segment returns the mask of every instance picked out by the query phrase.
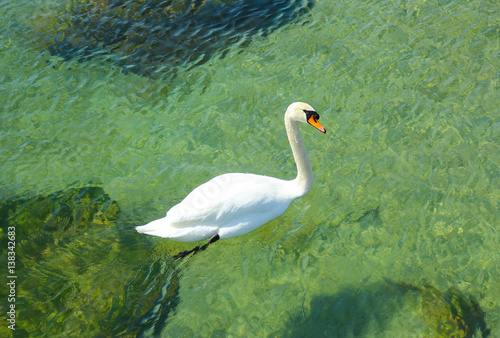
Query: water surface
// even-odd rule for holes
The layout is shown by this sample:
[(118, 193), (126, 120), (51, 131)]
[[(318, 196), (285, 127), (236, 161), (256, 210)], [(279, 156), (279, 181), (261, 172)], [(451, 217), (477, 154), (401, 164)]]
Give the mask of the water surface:
[[(387, 279), (421, 286), (428, 284), (444, 291), (452, 286), (478, 300), (493, 336), (500, 336), (499, 171), (499, 5), (493, 1), (320, 1), (306, 14), (268, 34), (253, 34), (247, 46), (233, 45), (226, 52), (216, 51), (203, 65), (178, 65), (177, 76), (142, 77), (103, 57), (66, 60), (39, 49), (41, 38), (33, 18), (62, 5), (61, 1), (3, 1), (2, 6), (0, 56), (0, 190), (2, 198), (47, 194), (73, 186), (100, 185), (121, 207), (121, 217), (114, 227), (90, 229), (63, 243), (47, 243), (41, 258), (31, 259), (18, 237), (18, 332), (35, 336), (99, 335), (224, 336), (301, 336), (310, 334), (332, 336), (425, 336), (427, 324), (414, 319), (412, 307), (400, 306), (386, 289)], [(140, 235), (132, 227), (160, 217), (195, 187), (219, 173), (248, 172), (290, 179), (296, 174), (283, 123), (284, 110), (293, 101), (306, 101), (320, 113), (326, 136), (304, 125), (302, 131), (316, 177), (311, 193), (293, 203), (285, 215), (243, 237), (218, 242), (202, 253), (178, 263), (170, 256), (193, 246)], [(2, 288), (2, 313), (6, 303)]]

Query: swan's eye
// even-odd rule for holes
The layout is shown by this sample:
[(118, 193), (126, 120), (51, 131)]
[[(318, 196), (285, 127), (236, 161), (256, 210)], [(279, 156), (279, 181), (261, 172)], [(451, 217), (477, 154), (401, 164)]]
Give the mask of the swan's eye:
[(320, 119), (318, 118), (320, 118), (318, 113), (316, 111), (312, 110), (303, 110), (306, 115), (306, 119), (309, 121), (312, 117), (315, 123), (316, 122)]

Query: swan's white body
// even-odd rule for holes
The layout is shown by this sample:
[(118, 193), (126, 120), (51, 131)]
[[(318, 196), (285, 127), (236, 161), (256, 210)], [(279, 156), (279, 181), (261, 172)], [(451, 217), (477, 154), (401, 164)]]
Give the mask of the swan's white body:
[(304, 103), (296, 102), (289, 106), (285, 114), (285, 124), (287, 133), (297, 167), (297, 177), (290, 181), (260, 175), (240, 173), (231, 173), (218, 176), (199, 186), (186, 196), (183, 201), (170, 209), (165, 217), (136, 228), (138, 232), (166, 238), (175, 241), (188, 242), (204, 240), (216, 235), (221, 239), (243, 235), (280, 216), (284, 213), (292, 201), (307, 194), (311, 188), (313, 179), (312, 168), (305, 149), (297, 122), (310, 123), (322, 132), (326, 131), (317, 121), (319, 116), (312, 107)]

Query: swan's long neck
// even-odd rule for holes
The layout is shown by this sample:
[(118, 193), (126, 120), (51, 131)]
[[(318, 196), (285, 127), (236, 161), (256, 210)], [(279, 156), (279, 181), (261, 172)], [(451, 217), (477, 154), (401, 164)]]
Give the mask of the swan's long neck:
[(297, 176), (291, 183), (296, 186), (298, 197), (306, 195), (311, 189), (313, 181), (313, 173), (311, 164), (304, 145), (299, 127), (298, 122), (290, 119), (286, 113), (285, 115), (285, 125), (287, 134), (297, 168)]

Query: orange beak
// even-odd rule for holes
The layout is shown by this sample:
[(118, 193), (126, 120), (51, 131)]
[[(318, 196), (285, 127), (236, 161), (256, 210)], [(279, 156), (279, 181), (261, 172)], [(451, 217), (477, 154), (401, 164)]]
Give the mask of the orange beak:
[(320, 131), (324, 133), (326, 133), (326, 131), (325, 129), (318, 121), (314, 116), (311, 116), (308, 120), (307, 122)]

